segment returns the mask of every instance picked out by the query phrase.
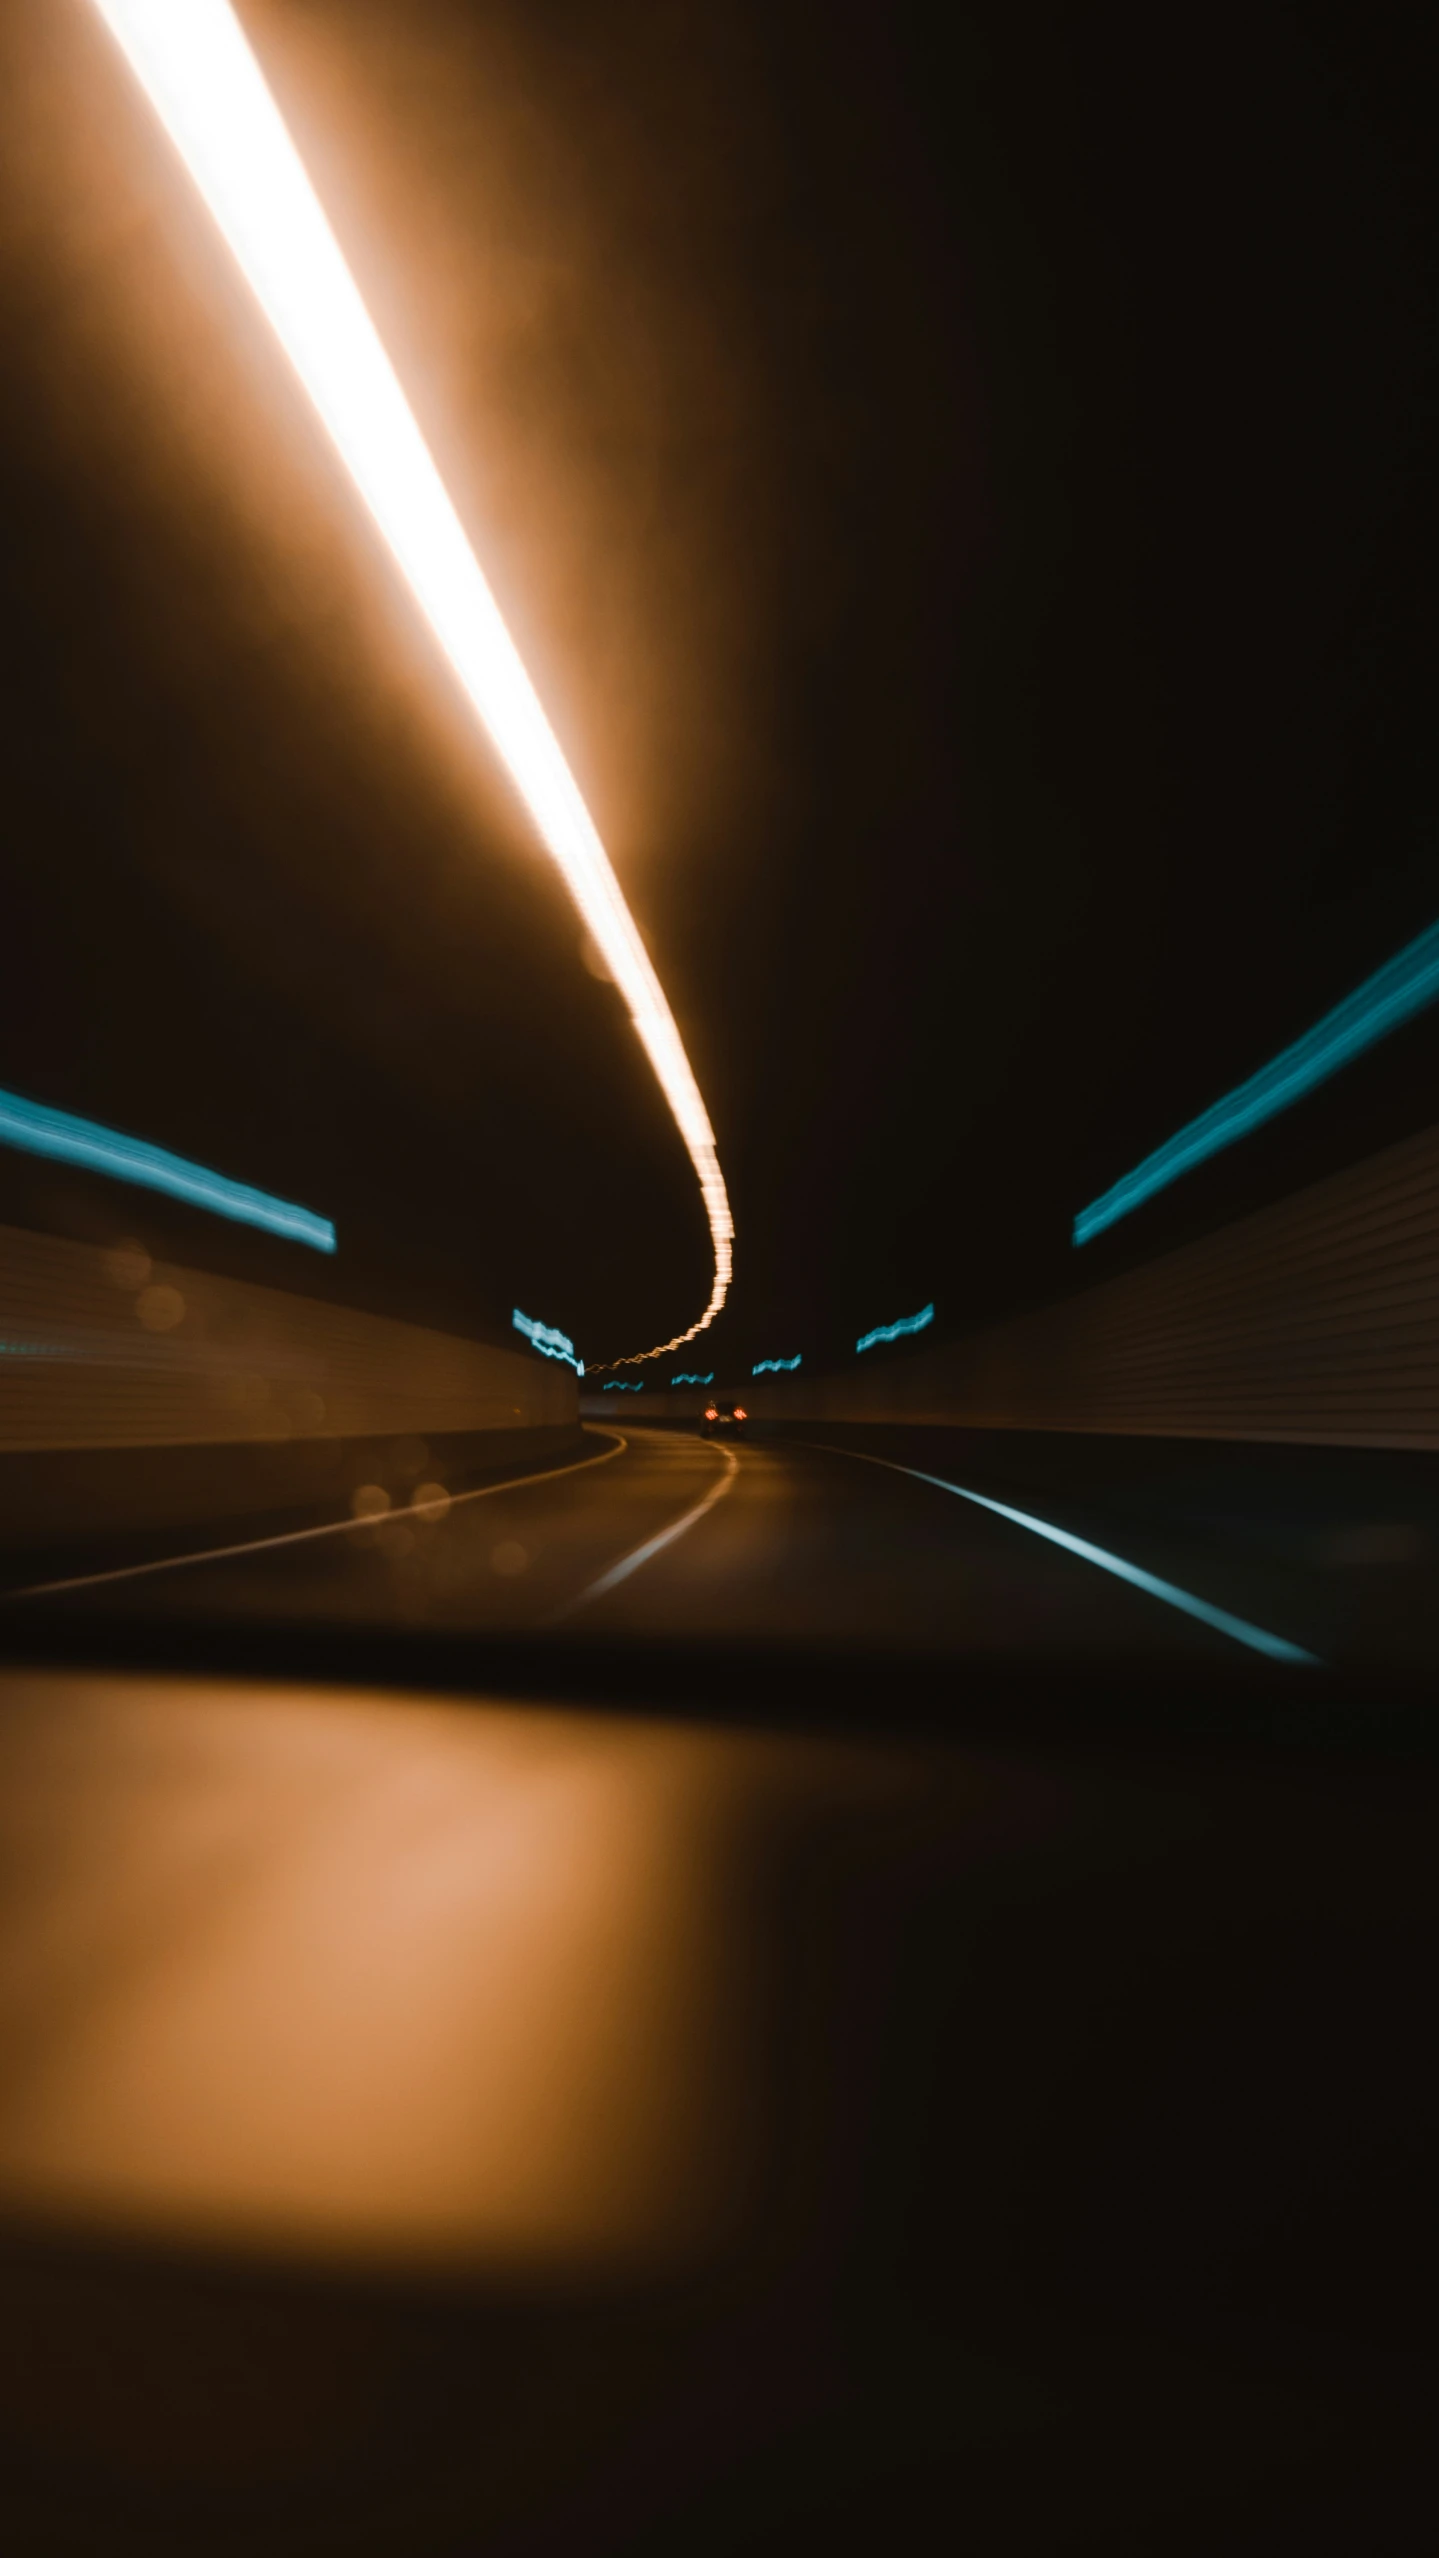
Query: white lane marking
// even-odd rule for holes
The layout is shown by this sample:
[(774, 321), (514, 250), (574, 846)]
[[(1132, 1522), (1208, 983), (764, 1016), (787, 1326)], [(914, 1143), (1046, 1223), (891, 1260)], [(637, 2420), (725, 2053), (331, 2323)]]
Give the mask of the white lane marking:
[(952, 1494), (1024, 1528), (1246, 1646), (1276, 1660), (1309, 1666), (1323, 1666), (1315, 1655), (1153, 1575), (1115, 1555), (1048, 1522), (936, 1476), (866, 1452), (833, 1447), (823, 1443), (800, 1443), (826, 1452), (878, 1465)]
[(738, 1470), (738, 1458), (732, 1449), (722, 1446), (718, 1452), (725, 1460), (726, 1471), (705, 1496), (678, 1519), (627, 1554), (556, 1612), (549, 1622), (556, 1624), (607, 1593), (689, 1531), (731, 1488)]
[[(136, 1577), (278, 1549), (418, 1515), (433, 1516), (432, 1504), (417, 1502), (383, 1512), (376, 1517), (348, 1517), (311, 1528), (205, 1550), (158, 1558), (152, 1561), (49, 1582), (0, 1593), (0, 1602), (61, 1593)], [(581, 1427), (612, 1439), (614, 1444), (597, 1456), (450, 1496), (450, 1509), (496, 1494), (553, 1480), (610, 1460), (629, 1447), (624, 1435), (587, 1423)]]

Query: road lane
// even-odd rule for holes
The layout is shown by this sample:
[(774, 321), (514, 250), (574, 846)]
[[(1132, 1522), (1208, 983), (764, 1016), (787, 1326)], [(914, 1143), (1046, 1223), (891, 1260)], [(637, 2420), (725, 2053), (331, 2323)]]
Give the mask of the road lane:
[[(698, 1519), (730, 1476), (728, 1454), (695, 1437), (653, 1432), (627, 1434), (587, 1424), (588, 1434), (603, 1445), (580, 1462), (454, 1493), (446, 1505), (417, 1499), (368, 1518), (343, 1517), (299, 1532), (178, 1553), (168, 1566), (161, 1560), (42, 1585), (15, 1600), (168, 1616), (392, 1623), (426, 1622), (453, 1629), (538, 1630), (621, 1574), (631, 1574)], [(590, 1488), (601, 1474), (616, 1478), (613, 1498), (596, 1498)]]
[(77, 1588), (40, 1603), (199, 1619), (428, 1626), (438, 1630), (535, 1634), (579, 1620), (598, 1636), (756, 1641), (1049, 1660), (1235, 1658), (1240, 1624), (1279, 1651), (1312, 1651), (1290, 1581), (1231, 1572), (1220, 1539), (1155, 1575), (1150, 1555), (1070, 1534), (1057, 1507), (1022, 1514), (999, 1500), (961, 1505), (918, 1469), (855, 1462), (857, 1452), (784, 1439), (718, 1446), (689, 1432), (628, 1426), (587, 1461), (454, 1495), (447, 1506), (412, 1499), (378, 1517), (235, 1546)]
[(880, 1466), (971, 1504), (1017, 1526), (1189, 1617), (1262, 1656), (1294, 1666), (1318, 1666), (1316, 1655), (1234, 1614), (1051, 1522), (942, 1476), (867, 1451), (826, 1450)]
[[(215, 1546), (204, 1546), (21, 1586), (12, 1595), (20, 1599), (48, 1598), (310, 1544), (316, 1540), (362, 1533), (376, 1524), (372, 1518), (354, 1512), (315, 1525)], [(603, 1463), (624, 1451), (626, 1442), (622, 1434), (612, 1431), (610, 1448), (559, 1467), (530, 1471), (523, 1475), (451, 1494), (442, 1487), (427, 1483), (424, 1498), (386, 1507), (379, 1515), (389, 1524), (419, 1519), (429, 1522), (458, 1505), (491, 1498), (496, 1494), (548, 1481)]]
[[(967, 1512), (916, 1475), (855, 1463), (852, 1452), (788, 1440), (746, 1442), (740, 1449), (734, 1496), (673, 1559), (662, 1556), (636, 1583), (600, 1601), (585, 1620), (606, 1633), (679, 1639), (704, 1634), (794, 1645), (1042, 1659), (1235, 1659), (1241, 1655), (1233, 1636), (1210, 1623), (1186, 1621), (1144, 1588), (1127, 1588), (1078, 1552), (1046, 1547), (999, 1512)], [(1207, 1598), (1204, 1575), (1215, 1576), (1214, 1555), (1195, 1554), (1198, 1602)], [(1221, 1576), (1213, 1595), (1219, 1608), (1229, 1595)]]
[(679, 1518), (625, 1555), (558, 1612), (555, 1622), (561, 1622), (609, 1593), (685, 1535), (732, 1489), (738, 1470), (738, 1456), (732, 1447), (725, 1446), (715, 1450), (722, 1461), (722, 1472), (710, 1490)]

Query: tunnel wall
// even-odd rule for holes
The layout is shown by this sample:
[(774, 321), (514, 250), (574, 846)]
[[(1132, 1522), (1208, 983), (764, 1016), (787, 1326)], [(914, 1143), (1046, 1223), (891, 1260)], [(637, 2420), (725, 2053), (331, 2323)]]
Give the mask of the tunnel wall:
[[(934, 1349), (860, 1359), (843, 1374), (752, 1382), (742, 1392), (754, 1418), (896, 1422), (1413, 1448), (1439, 1448), (1439, 1129), (1432, 1129), (1212, 1234), (1048, 1308)], [(676, 1415), (701, 1399), (673, 1397)], [(672, 1399), (642, 1398), (658, 1414)]]
[(763, 1411), (802, 1417), (951, 1422), (987, 1426), (1400, 1447), (1439, 1447), (1439, 1129), (1433, 1129), (1212, 1234), (1061, 1303), (947, 1346), (833, 1378), (766, 1389)]
[(0, 1543), (40, 1548), (61, 1537), (237, 1516), (347, 1498), (358, 1481), (380, 1480), (397, 1498), (406, 1487), (392, 1454), (401, 1440), (423, 1453), (430, 1476), (534, 1464), (577, 1438), (577, 1378), (565, 1365), (262, 1286), (147, 1259), (136, 1247), (108, 1251), (51, 1236), (0, 1226)]

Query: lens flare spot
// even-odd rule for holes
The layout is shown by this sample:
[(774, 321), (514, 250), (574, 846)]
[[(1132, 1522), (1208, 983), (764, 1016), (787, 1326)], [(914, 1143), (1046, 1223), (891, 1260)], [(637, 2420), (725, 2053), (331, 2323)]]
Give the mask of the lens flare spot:
[(186, 1309), (185, 1299), (177, 1288), (164, 1283), (149, 1285), (142, 1289), (136, 1300), (136, 1313), (142, 1326), (151, 1333), (162, 1334), (175, 1330), (184, 1320)]

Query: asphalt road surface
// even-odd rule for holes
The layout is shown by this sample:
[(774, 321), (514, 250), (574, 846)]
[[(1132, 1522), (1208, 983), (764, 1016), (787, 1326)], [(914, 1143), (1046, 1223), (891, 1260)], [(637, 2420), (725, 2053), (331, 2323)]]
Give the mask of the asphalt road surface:
[(152, 1536), (141, 1552), (51, 1560), (40, 1583), (54, 1607), (282, 1624), (428, 1624), (438, 1631), (735, 1641), (1043, 1662), (1431, 1665), (1439, 1659), (1439, 1495), (1427, 1461), (1335, 1448), (1247, 1448), (995, 1432), (808, 1430), (734, 1442), (630, 1423), (588, 1426), (575, 1454), (508, 1481), (417, 1481), (413, 1468), (353, 1488), (353, 1505), (292, 1519)]
[(1431, 1563), (1439, 1535), (1431, 1478), (1412, 1461), (1343, 1450), (1201, 1448), (973, 1432), (812, 1433), (711, 1442), (689, 1432), (626, 1423), (588, 1426), (580, 1455), (506, 1482), (416, 1483), (412, 1475), (353, 1487), (362, 1518), (336, 1509), (303, 1525), (151, 1539), (139, 1563), (86, 1556), (79, 1570), (49, 1569), (45, 1590), (55, 1606), (278, 1622), (368, 1623), (514, 1634), (562, 1629), (597, 1637), (701, 1638), (1043, 1661), (1372, 1661), (1439, 1658)]

